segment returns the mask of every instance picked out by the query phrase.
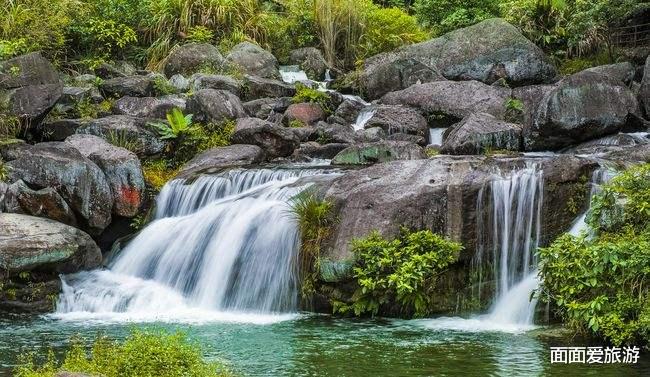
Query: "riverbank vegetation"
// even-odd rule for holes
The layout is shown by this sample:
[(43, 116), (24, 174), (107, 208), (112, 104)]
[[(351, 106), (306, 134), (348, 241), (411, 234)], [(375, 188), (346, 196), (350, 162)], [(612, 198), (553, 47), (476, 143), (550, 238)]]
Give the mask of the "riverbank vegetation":
[(160, 376), (179, 377), (184, 376), (207, 377), (226, 377), (232, 374), (221, 364), (217, 362), (209, 362), (204, 359), (200, 347), (191, 341), (182, 333), (169, 333), (162, 331), (134, 331), (123, 342), (113, 341), (103, 337), (97, 338), (88, 350), (81, 340), (73, 340), (70, 347), (65, 353), (62, 362), (58, 362), (53, 352), (49, 353), (45, 362), (38, 365), (34, 360), (35, 355), (31, 354), (23, 358), (21, 365), (16, 368), (14, 376), (19, 377), (53, 377), (60, 372), (85, 373), (104, 377), (141, 376)]
[(587, 219), (589, 231), (577, 237), (565, 234), (547, 248), (540, 249), (540, 272), (544, 283), (540, 297), (552, 301), (557, 307), (558, 314), (568, 326), (577, 332), (602, 338), (616, 345), (646, 345), (650, 343), (650, 290), (648, 284), (650, 277), (650, 164), (643, 164), (629, 169), (604, 186), (602, 192), (592, 199), (592, 207)]
[(75, 70), (95, 67), (105, 61), (126, 59), (143, 67), (156, 68), (176, 45), (189, 42), (205, 42), (217, 45), (224, 53), (241, 41), (252, 41), (271, 51), (282, 61), (286, 61), (290, 50), (307, 46), (320, 47), (330, 65), (340, 68), (352, 68), (371, 56), (473, 24), (492, 17), (502, 17), (521, 28), (525, 35), (558, 59), (586, 57), (608, 48), (608, 28), (649, 3), (635, 0), (510, 0), (503, 2), (492, 0), (414, 0), (377, 1), (363, 0), (143, 0), (6, 0), (0, 8), (0, 60), (32, 51), (42, 51), (61, 66)]

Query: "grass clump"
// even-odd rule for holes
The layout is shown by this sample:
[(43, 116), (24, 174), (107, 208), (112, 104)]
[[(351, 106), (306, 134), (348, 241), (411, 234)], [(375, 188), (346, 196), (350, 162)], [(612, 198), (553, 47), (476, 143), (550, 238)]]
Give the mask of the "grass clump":
[(88, 351), (80, 340), (73, 340), (72, 345), (65, 353), (62, 362), (58, 362), (51, 351), (43, 365), (35, 365), (33, 354), (23, 358), (22, 363), (14, 372), (15, 377), (52, 377), (63, 371), (89, 374), (107, 377), (120, 377), (125, 376), (136, 377), (155, 376), (178, 377), (190, 376), (197, 377), (223, 377), (231, 375), (221, 363), (205, 361), (199, 346), (191, 341), (182, 333), (171, 334), (163, 331), (139, 331), (135, 330), (122, 342), (112, 341), (104, 337), (98, 337)]
[(603, 186), (601, 193), (592, 198), (592, 205), (587, 217), (589, 232), (576, 236), (565, 234), (558, 238), (548, 247), (539, 250), (540, 273), (543, 283), (540, 298), (554, 303), (559, 317), (575, 332), (597, 337), (615, 345), (650, 345), (650, 290), (646, 282), (650, 277), (650, 190), (650, 164), (643, 164), (629, 169)]
[(326, 200), (321, 200), (313, 190), (308, 189), (293, 198), (291, 204), (291, 210), (294, 216), (297, 220), (301, 236), (300, 262), (301, 290), (303, 298), (307, 298), (313, 294), (315, 290), (315, 286), (320, 265), (320, 252), (323, 243), (332, 232), (337, 220), (333, 213), (332, 203)]
[(366, 314), (376, 315), (380, 312), (410, 317), (421, 317), (427, 315), (433, 299), (438, 275), (458, 259), (462, 246), (428, 230), (414, 231), (403, 228), (398, 237), (391, 239), (384, 238), (376, 231), (364, 238), (354, 240), (351, 245), (356, 261), (353, 273), (357, 287), (350, 303), (333, 302), (334, 312), (351, 313), (358, 316)]
[(5, 164), (2, 158), (0, 156), (0, 182), (6, 181), (9, 173), (8, 168)]
[(178, 172), (179, 168), (171, 165), (169, 161), (163, 159), (154, 160), (145, 162), (142, 167), (144, 176), (146, 183), (152, 187), (155, 191), (160, 191), (167, 182), (175, 177)]

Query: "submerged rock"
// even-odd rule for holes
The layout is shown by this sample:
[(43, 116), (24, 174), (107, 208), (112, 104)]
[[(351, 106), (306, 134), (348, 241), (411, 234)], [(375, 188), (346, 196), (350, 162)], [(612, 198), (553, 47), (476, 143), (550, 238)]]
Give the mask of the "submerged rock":
[(478, 113), (467, 116), (460, 122), (452, 127), (446, 133), (442, 147), (440, 151), (444, 154), (480, 154), (489, 151), (499, 150), (520, 151), (522, 148), (522, 129), (521, 125), (501, 121), (489, 114), (483, 113)]
[(350, 146), (338, 153), (332, 160), (332, 165), (369, 165), (377, 163), (398, 160), (409, 160), (422, 159), (426, 158), (423, 148), (414, 143), (406, 141), (381, 141), (373, 143), (364, 143)]

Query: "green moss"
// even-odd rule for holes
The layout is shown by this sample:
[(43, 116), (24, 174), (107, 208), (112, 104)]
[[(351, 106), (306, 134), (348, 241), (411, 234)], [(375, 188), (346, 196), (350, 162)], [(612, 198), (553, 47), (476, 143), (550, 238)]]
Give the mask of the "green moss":
[(333, 111), (333, 105), (331, 99), (327, 93), (311, 88), (297, 82), (296, 87), (296, 94), (293, 96), (292, 101), (294, 103), (315, 103), (321, 106), (321, 107), (326, 113), (331, 114)]

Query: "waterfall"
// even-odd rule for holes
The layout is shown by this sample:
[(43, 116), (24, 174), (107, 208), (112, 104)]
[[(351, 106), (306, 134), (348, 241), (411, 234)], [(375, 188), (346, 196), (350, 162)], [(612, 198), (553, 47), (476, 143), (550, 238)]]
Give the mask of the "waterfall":
[(309, 82), (311, 81), (303, 70), (302, 71), (298, 65), (291, 65), (287, 66), (280, 66), (279, 70), (282, 80), (287, 83), (292, 84), (298, 82)]
[(232, 313), (292, 313), (298, 309), (298, 290), (297, 267), (299, 244), (299, 230), (290, 212), (289, 200), (306, 186), (297, 187), (296, 182), (300, 177), (325, 173), (317, 169), (285, 170), (258, 169), (254, 170), (236, 170), (214, 176), (202, 176), (190, 185), (180, 180), (169, 182), (158, 196), (155, 220), (142, 230), (112, 262), (109, 270), (85, 272), (63, 277), (63, 290), (57, 306), (57, 315), (76, 313), (95, 314), (126, 314), (128, 318), (173, 317), (181, 313), (227, 312)]
[[(477, 210), (479, 214), (478, 231), (480, 236), (489, 235), (483, 239), (488, 241), (487, 245), (483, 244), (479, 250), (479, 255), (487, 253), (491, 254), (494, 277), (497, 279), (496, 300), (487, 319), (497, 322), (522, 325), (532, 324), (536, 299), (531, 299), (531, 295), (538, 285), (535, 252), (539, 243), (541, 227), (541, 211), (543, 199), (543, 172), (533, 163), (525, 168), (502, 174), (479, 192)], [(486, 222), (480, 215), (483, 208), (490, 208), (491, 204), (491, 210)], [(490, 206), (481, 201), (488, 199)], [(484, 192), (487, 187), (489, 196)]]
[(367, 106), (360, 111), (358, 115), (355, 123), (353, 127), (355, 131), (362, 130), (366, 127), (365, 126), (375, 114), (376, 113), (376, 109), (375, 108), (371, 106)]
[(446, 128), (430, 128), (429, 131), (429, 145), (437, 145), (441, 146), (443, 142), (443, 140), (444, 132), (448, 129)]
[(586, 220), (587, 213), (592, 204), (591, 201), (594, 196), (600, 193), (602, 184), (606, 183), (616, 175), (615, 171), (602, 166), (593, 172), (590, 183), (590, 197), (589, 208), (576, 219), (568, 233), (574, 236), (578, 236), (584, 231), (588, 230), (588, 227), (585, 220)]

